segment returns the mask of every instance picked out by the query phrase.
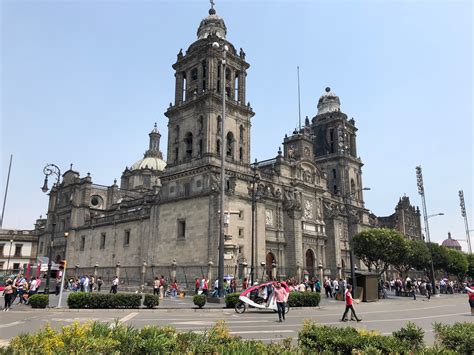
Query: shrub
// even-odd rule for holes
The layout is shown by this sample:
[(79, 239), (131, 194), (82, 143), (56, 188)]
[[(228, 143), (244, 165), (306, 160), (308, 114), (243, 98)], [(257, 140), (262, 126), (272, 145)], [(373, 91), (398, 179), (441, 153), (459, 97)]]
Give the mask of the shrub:
[(391, 336), (382, 336), (375, 332), (348, 327), (341, 328), (328, 326), (320, 326), (312, 322), (305, 321), (303, 327), (298, 336), (298, 342), (303, 352), (308, 353), (320, 352), (331, 353), (350, 354), (354, 351), (364, 351), (370, 349), (371, 353), (377, 352), (388, 353), (401, 353), (408, 352), (408, 346), (396, 338)]
[(409, 343), (412, 350), (421, 350), (424, 346), (424, 332), (422, 328), (417, 326), (414, 322), (408, 322), (406, 327), (402, 328), (398, 331), (393, 332), (392, 335), (396, 338), (403, 342)]
[(200, 308), (201, 308), (205, 305), (206, 301), (206, 299), (205, 295), (195, 295), (193, 298), (193, 303)]
[(433, 326), (435, 334), (436, 340), (441, 346), (449, 350), (455, 351), (461, 354), (474, 354), (474, 323), (459, 323), (459, 322), (452, 325), (444, 325), (440, 323), (435, 323)]
[(159, 297), (158, 295), (154, 295), (146, 294), (144, 300), (144, 306), (146, 306), (148, 308), (153, 308), (158, 306), (159, 304)]
[(240, 293), (230, 293), (225, 296), (225, 300), (226, 308), (234, 308), (235, 306), (239, 301), (239, 299)]
[(42, 294), (35, 294), (30, 297), (29, 296), (28, 302), (31, 306), (33, 308), (45, 308), (48, 306), (49, 302), (49, 300), (48, 295)]
[(288, 306), (293, 307), (315, 307), (319, 305), (321, 296), (320, 293), (312, 292), (291, 292), (289, 293), (288, 302)]
[(139, 308), (141, 303), (141, 295), (137, 294), (105, 294), (81, 292), (76, 292), (69, 295), (67, 301), (69, 308), (79, 309), (80, 308), (104, 309), (125, 308)]

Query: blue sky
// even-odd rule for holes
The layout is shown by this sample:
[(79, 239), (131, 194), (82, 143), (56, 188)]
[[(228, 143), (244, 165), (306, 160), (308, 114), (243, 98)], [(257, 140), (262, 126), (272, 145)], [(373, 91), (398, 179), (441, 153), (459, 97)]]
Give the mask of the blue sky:
[[(458, 189), (464, 190), (470, 225), (474, 229), (472, 196), (473, 192), (472, 20), (473, 10), (471, 1), (246, 1), (216, 0), (216, 12), (225, 19), (229, 39), (237, 48), (244, 47), (250, 67), (247, 79), (247, 97), (255, 111), (252, 132), (252, 159), (266, 160), (275, 156), (284, 136), (296, 127), (298, 120), (296, 66), (300, 66), (302, 116), (314, 117), (318, 100), (328, 85), (340, 96), (342, 111), (355, 118), (358, 129), (358, 153), (364, 162), (363, 181), (372, 190), (365, 193), (366, 207), (379, 216), (392, 214), (400, 196), (407, 194), (414, 205), (422, 205), (416, 188), (415, 165), (422, 164), (429, 214), (442, 212), (446, 215), (430, 219), (431, 237), (437, 241), (443, 240), (449, 230), (454, 238), (465, 239), (464, 224), (460, 213)], [(161, 149), (166, 151), (167, 121), (163, 113), (174, 98), (174, 74), (171, 67), (180, 48), (186, 49), (195, 39), (199, 23), (207, 14), (209, 4), (206, 0), (184, 1), (92, 1), (40, 1), (2, 0), (1, 8), (1, 192), (3, 196), (10, 153), (14, 158), (3, 228), (33, 228), (34, 220), (47, 211), (47, 196), (41, 192), (43, 166), (51, 161), (67, 171), (71, 162), (82, 175), (90, 172), (95, 183), (110, 185), (127, 166), (140, 159), (148, 144), (148, 134), (156, 120), (162, 136)]]

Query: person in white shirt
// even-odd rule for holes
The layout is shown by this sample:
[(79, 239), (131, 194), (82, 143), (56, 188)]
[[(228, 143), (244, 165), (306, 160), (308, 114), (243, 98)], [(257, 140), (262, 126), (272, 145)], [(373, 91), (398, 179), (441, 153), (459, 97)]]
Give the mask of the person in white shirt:
[(89, 292), (89, 288), (90, 280), (88, 276), (86, 275), (84, 278), (84, 284), (83, 282), (84, 287), (84, 291), (87, 292)]

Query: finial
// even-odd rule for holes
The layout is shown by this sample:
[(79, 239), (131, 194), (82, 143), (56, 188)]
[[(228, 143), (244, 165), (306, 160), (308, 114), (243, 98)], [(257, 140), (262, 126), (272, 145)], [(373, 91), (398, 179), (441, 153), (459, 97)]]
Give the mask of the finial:
[(281, 156), (282, 154), (281, 145), (278, 150), (278, 155)]
[(91, 174), (89, 173), (91, 172), (87, 172), (87, 175), (89, 178)]
[(114, 185), (118, 184), (117, 183), (117, 179), (114, 179)]
[(331, 88), (330, 87), (326, 87), (325, 90), (328, 94), (331, 90)]
[(72, 162), (70, 165), (70, 170), (72, 170), (73, 166)]
[(214, 8), (214, 0), (210, 0), (211, 8), (209, 10), (209, 15), (213, 15), (217, 13), (216, 12)]

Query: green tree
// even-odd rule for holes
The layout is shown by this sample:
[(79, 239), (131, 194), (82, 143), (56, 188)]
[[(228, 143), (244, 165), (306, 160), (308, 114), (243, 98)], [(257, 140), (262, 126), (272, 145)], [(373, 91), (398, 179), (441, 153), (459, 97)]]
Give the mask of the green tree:
[(465, 277), (466, 273), (468, 270), (468, 261), (466, 256), (463, 252), (452, 249), (448, 249), (447, 252), (448, 257), (446, 271), (449, 275), (450, 274), (457, 276), (458, 280), (462, 282)]
[(434, 270), (437, 271), (447, 271), (448, 264), (449, 260), (448, 249), (435, 243), (428, 243), (428, 246), (432, 253)]
[(471, 255), (467, 255), (468, 265), (468, 269), (466, 273), (471, 279), (474, 279), (474, 254), (469, 254)]
[(395, 230), (383, 228), (375, 228), (365, 230), (355, 235), (352, 241), (355, 255), (365, 264), (370, 271), (377, 271), (380, 275), (387, 270), (390, 265), (396, 265), (400, 264), (404, 254), (406, 253), (406, 242), (403, 236)]
[(402, 253), (400, 253), (398, 258), (393, 260), (393, 265), (396, 270), (400, 272), (402, 276), (406, 276), (409, 270), (413, 268), (420, 271), (429, 271), (431, 258), (430, 253), (428, 247), (425, 242), (421, 241), (413, 241), (404, 239), (403, 243), (399, 246)]

